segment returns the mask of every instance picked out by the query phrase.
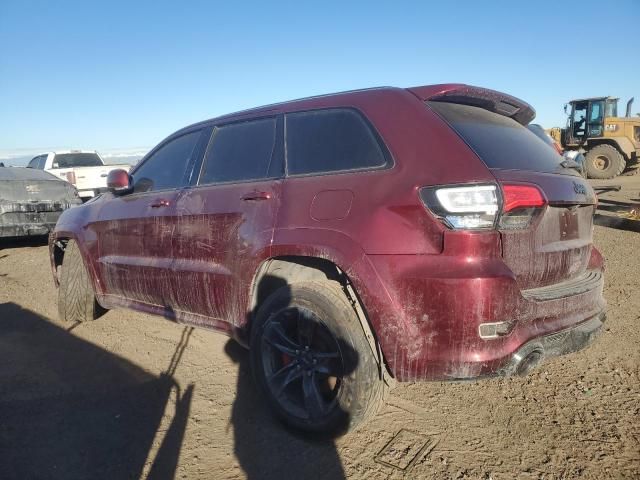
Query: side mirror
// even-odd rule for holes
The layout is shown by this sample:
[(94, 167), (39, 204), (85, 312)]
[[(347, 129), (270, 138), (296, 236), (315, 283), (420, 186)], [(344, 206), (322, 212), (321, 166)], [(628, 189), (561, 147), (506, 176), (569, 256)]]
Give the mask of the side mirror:
[(564, 112), (567, 116), (568, 115), (568, 111), (567, 113), (568, 108), (568, 104), (564, 104)]
[(122, 195), (128, 193), (132, 190), (131, 180), (129, 175), (127, 171), (123, 169), (116, 169), (111, 171), (110, 171), (107, 177), (107, 187), (110, 191), (116, 195)]

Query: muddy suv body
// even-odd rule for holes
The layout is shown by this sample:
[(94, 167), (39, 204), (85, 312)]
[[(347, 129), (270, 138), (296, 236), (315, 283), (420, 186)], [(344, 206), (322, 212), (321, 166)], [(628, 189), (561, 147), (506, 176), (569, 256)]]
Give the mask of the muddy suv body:
[[(504, 94), (475, 87), (447, 84), (406, 89), (382, 88), (315, 97), (246, 111), (193, 125), (170, 136), (149, 153), (130, 174), (114, 171), (108, 180), (113, 191), (62, 215), (50, 242), (55, 281), (60, 284), (60, 315), (73, 321), (96, 317), (102, 308), (126, 307), (225, 332), (250, 347), (255, 377), (275, 411), (291, 426), (313, 430), (349, 427), (375, 410), (391, 377), (401, 381), (469, 379), (526, 372), (546, 356), (577, 350), (591, 340), (604, 321), (603, 259), (592, 243), (592, 217), (596, 200), (591, 187), (572, 169), (561, 168), (561, 157), (524, 127), (536, 114), (528, 104)], [(82, 266), (83, 279), (65, 278), (66, 261)], [(69, 286), (73, 279), (87, 286), (82, 292)]]

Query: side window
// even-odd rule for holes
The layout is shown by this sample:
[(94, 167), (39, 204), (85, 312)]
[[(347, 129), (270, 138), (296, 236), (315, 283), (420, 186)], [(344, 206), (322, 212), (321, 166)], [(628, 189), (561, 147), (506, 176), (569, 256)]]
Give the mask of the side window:
[(353, 110), (343, 109), (333, 109), (296, 113), (286, 115), (286, 145), (288, 174), (304, 174), (380, 167), (386, 165), (386, 158), (376, 138), (362, 116)]
[(276, 117), (220, 126), (214, 130), (209, 148), (203, 163), (199, 184), (205, 184), (262, 179), (277, 176), (278, 172), (273, 168), (276, 139)]
[(574, 137), (581, 137), (585, 136), (586, 131), (586, 127), (587, 103), (578, 103), (575, 105), (575, 109), (573, 117), (573, 133)]
[(605, 102), (601, 101), (591, 103), (591, 110), (589, 118), (589, 122), (588, 133), (589, 136), (601, 136), (603, 128), (603, 117), (604, 103)]
[(48, 155), (43, 155), (39, 157), (39, 160), (36, 167), (35, 168), (43, 170), (45, 169), (46, 162)]
[(595, 102), (593, 103), (592, 103), (590, 119), (590, 123), (594, 123), (601, 122), (602, 120), (602, 106), (603, 102)]
[(154, 153), (133, 173), (134, 183), (134, 193), (177, 188), (183, 185), (183, 178), (202, 131), (198, 130), (184, 135), (170, 141)]

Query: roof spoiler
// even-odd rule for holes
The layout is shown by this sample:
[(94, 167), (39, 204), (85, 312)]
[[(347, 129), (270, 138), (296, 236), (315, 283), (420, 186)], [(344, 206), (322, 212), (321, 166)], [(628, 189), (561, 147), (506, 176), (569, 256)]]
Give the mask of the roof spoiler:
[(536, 114), (535, 109), (527, 103), (515, 97), (503, 93), (488, 89), (461, 84), (447, 84), (409, 88), (408, 90), (422, 100), (436, 101), (454, 103), (478, 107), (513, 119), (522, 125), (526, 125), (534, 119)]

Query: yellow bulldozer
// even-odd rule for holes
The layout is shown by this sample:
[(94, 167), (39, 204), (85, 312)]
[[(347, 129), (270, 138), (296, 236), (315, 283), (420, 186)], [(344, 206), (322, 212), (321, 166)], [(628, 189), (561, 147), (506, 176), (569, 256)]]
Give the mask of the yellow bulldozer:
[(637, 168), (640, 157), (640, 114), (631, 117), (632, 97), (627, 104), (625, 117), (618, 117), (618, 98), (612, 97), (597, 97), (573, 100), (564, 106), (564, 111), (568, 116), (566, 128), (552, 128), (548, 133), (566, 150), (577, 150), (585, 155), (586, 174), (589, 178), (608, 179), (618, 176), (626, 169)]

